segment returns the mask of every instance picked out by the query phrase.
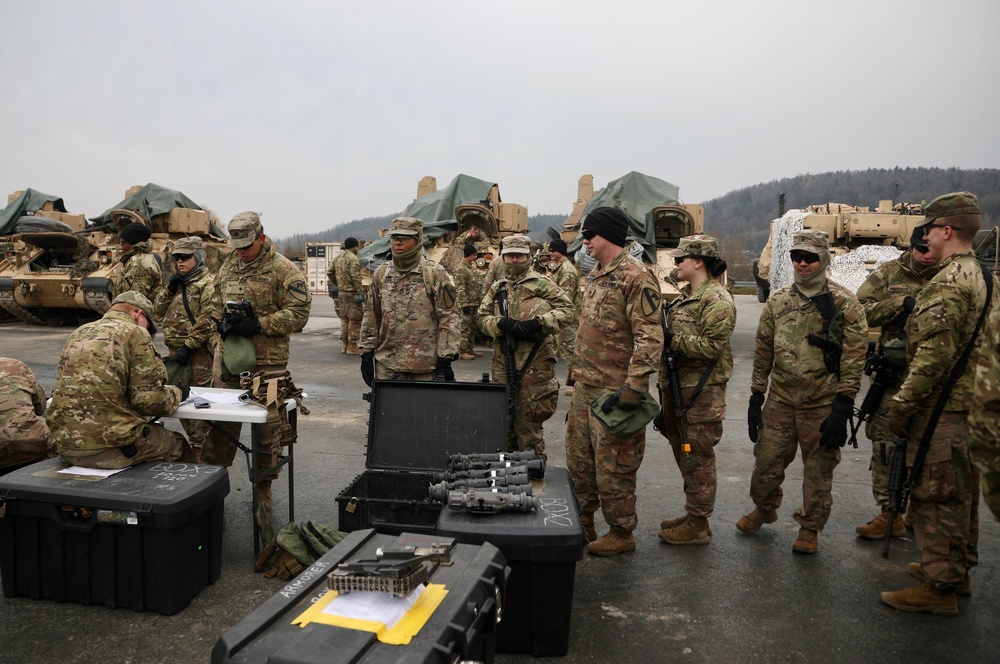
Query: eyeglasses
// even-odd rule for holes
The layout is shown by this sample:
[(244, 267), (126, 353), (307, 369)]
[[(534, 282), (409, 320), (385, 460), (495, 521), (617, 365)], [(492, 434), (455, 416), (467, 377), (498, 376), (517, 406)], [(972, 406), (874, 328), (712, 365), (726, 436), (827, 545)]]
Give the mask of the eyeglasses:
[(674, 261), (675, 265), (679, 265), (689, 258), (689, 256), (681, 256), (679, 257), (674, 257)]
[(792, 263), (812, 263), (819, 262), (820, 258), (818, 254), (805, 251), (798, 250), (789, 252)]
[(179, 255), (173, 255), (173, 259), (178, 262), (180, 262), (188, 260), (193, 258), (193, 255), (183, 255), (177, 254)]
[(935, 228), (945, 228), (951, 226), (947, 224), (937, 224), (931, 223), (925, 225), (921, 227), (924, 231), (925, 236), (928, 229)]
[(584, 240), (591, 240), (595, 237), (596, 233), (593, 229), (586, 229), (582, 230), (581, 234)]

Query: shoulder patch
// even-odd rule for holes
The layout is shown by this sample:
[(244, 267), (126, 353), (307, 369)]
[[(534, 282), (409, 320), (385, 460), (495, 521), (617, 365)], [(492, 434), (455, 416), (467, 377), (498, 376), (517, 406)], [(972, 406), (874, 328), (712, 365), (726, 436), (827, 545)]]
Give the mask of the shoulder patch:
[(309, 295), (306, 289), (304, 281), (296, 281), (287, 287), (288, 292), (292, 294), (293, 298), (298, 301), (304, 303), (309, 300)]
[(656, 315), (660, 309), (661, 294), (657, 291), (649, 287), (643, 287), (640, 298), (640, 310), (644, 316), (649, 317)]
[(450, 284), (443, 284), (439, 292), (439, 303), (442, 308), (449, 309), (453, 309), (456, 301), (456, 291), (454, 286)]

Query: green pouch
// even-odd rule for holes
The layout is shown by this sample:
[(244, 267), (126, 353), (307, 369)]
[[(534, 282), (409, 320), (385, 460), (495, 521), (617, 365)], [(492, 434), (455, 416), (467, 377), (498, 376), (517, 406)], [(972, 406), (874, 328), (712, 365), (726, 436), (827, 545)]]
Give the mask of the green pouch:
[(182, 365), (171, 359), (165, 359), (164, 363), (167, 373), (167, 379), (166, 383), (172, 385), (178, 385), (182, 384), (191, 386), (192, 373), (190, 365)]
[(347, 533), (333, 530), (327, 526), (311, 521), (304, 521), (299, 524), (291, 522), (282, 527), (275, 537), (277, 546), (289, 553), (304, 566), (310, 565), (346, 537)]
[(590, 410), (592, 414), (608, 432), (617, 435), (628, 435), (644, 429), (660, 412), (660, 406), (648, 391), (642, 393), (638, 407), (633, 410), (625, 410), (616, 405), (605, 411), (605, 404), (617, 393), (612, 391), (603, 394), (591, 403)]
[(256, 367), (256, 354), (254, 342), (251, 338), (230, 334), (224, 342), (222, 365), (222, 380), (228, 381), (239, 376), (242, 372), (251, 371)]

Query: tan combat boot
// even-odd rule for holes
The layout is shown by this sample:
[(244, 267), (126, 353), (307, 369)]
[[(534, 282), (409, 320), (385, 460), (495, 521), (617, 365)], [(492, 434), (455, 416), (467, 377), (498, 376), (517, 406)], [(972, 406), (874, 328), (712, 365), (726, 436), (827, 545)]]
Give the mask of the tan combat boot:
[[(908, 571), (911, 576), (920, 581), (926, 582), (926, 575), (920, 562), (912, 562), (908, 564)], [(971, 595), (972, 590), (971, 585), (971, 579), (968, 571), (966, 571), (963, 577), (963, 583), (955, 588), (956, 595), (966, 596)]]
[(587, 549), (591, 554), (603, 557), (611, 557), (625, 552), (634, 551), (636, 546), (632, 532), (625, 532), (612, 528), (606, 535), (595, 541), (587, 545)]
[[(660, 530), (668, 530), (678, 526), (688, 519), (689, 515), (686, 514), (680, 517), (662, 520), (660, 523)], [(710, 524), (708, 524), (707, 529), (708, 535), (712, 537), (712, 530)]]
[(459, 358), (459, 359), (464, 360), (472, 360), (476, 359), (476, 358), (475, 354), (471, 353), (460, 353)]
[(696, 544), (705, 545), (709, 544), (710, 536), (707, 518), (690, 515), (679, 524), (671, 528), (660, 530), (658, 534), (659, 539), (666, 543), (676, 545), (692, 545)]
[(356, 355), (361, 355), (362, 351), (354, 344), (349, 344), (345, 354)]
[(588, 543), (593, 542), (597, 539), (594, 516), (593, 512), (592, 514), (580, 514), (580, 523), (584, 531)]
[[(889, 511), (883, 508), (882, 512), (874, 519), (865, 524), (856, 528), (856, 533), (860, 536), (867, 539), (876, 540), (884, 539), (889, 521)], [(891, 537), (903, 537), (906, 533), (906, 529), (901, 515), (897, 514), (892, 522)]]
[(799, 533), (793, 544), (793, 552), (805, 554), (815, 554), (818, 549), (818, 535), (817, 531), (805, 528), (800, 528)]
[(912, 520), (912, 501), (907, 503), (907, 508), (902, 518), (905, 528), (912, 530), (914, 526)]
[(745, 533), (750, 534), (757, 532), (764, 524), (774, 523), (777, 519), (777, 514), (776, 510), (766, 511), (756, 506), (753, 511), (743, 516), (737, 521), (736, 526), (739, 530)]
[(882, 592), (881, 597), (882, 602), (898, 610), (909, 612), (928, 612), (936, 615), (955, 616), (958, 612), (956, 593), (950, 590), (946, 591), (938, 590), (925, 584), (921, 584), (903, 590)]

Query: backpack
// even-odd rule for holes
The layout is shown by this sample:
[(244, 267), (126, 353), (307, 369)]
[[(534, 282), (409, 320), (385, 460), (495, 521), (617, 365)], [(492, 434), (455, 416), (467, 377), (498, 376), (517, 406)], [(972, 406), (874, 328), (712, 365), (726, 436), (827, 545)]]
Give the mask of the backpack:
[(346, 537), (346, 532), (336, 531), (322, 524), (310, 520), (297, 523), (291, 522), (282, 527), (277, 534), (264, 549), (254, 565), (255, 572), (264, 572), (264, 578), (277, 577), (283, 580), (288, 580), (298, 574)]

